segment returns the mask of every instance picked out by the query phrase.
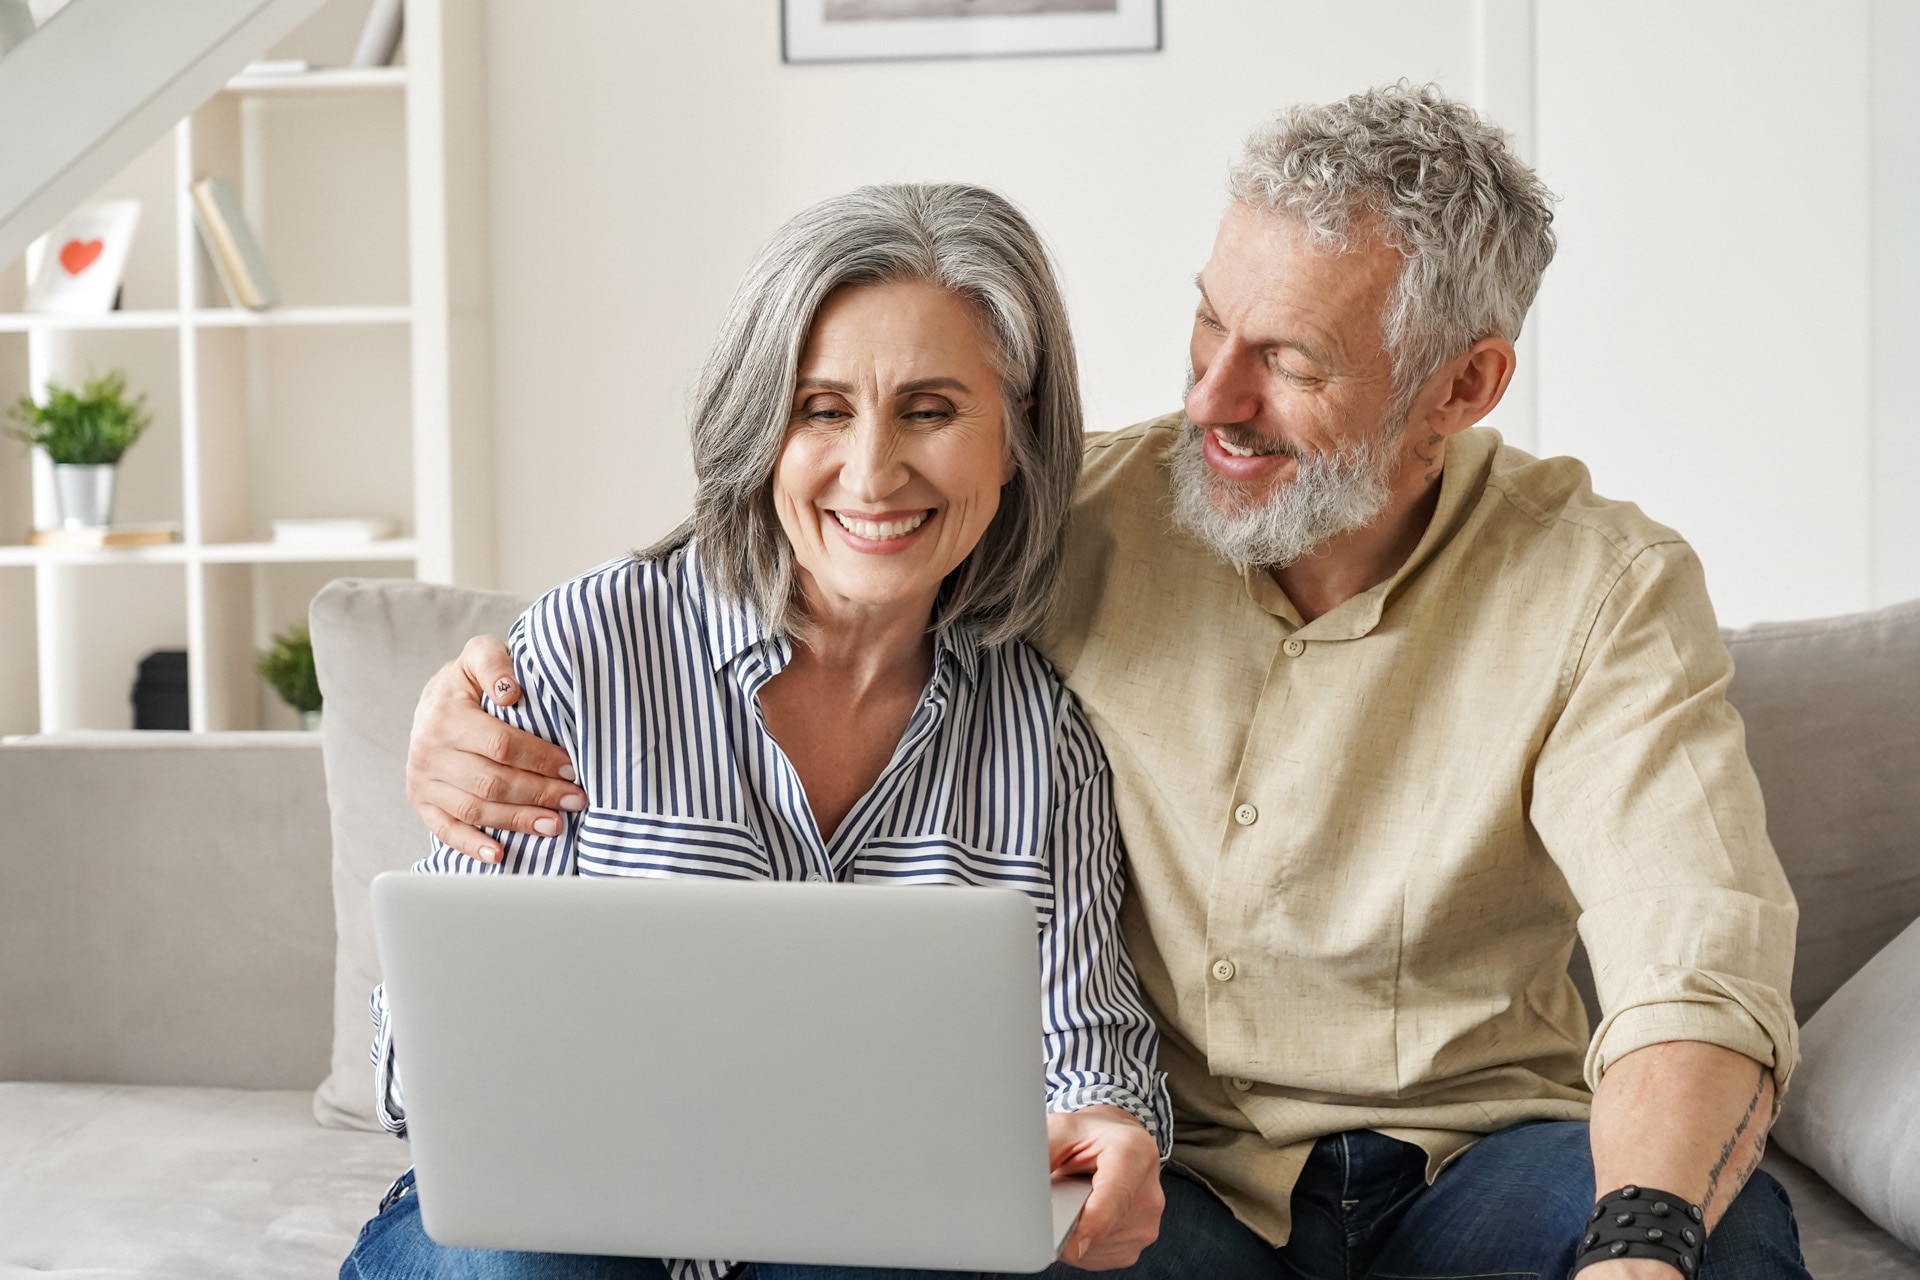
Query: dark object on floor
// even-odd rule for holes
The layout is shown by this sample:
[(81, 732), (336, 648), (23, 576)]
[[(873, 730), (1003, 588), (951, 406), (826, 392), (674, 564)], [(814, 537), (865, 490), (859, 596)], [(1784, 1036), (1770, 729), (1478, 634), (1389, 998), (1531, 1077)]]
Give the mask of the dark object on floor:
[(140, 661), (131, 696), (134, 712), (134, 728), (138, 730), (189, 730), (187, 655), (186, 650), (156, 650)]

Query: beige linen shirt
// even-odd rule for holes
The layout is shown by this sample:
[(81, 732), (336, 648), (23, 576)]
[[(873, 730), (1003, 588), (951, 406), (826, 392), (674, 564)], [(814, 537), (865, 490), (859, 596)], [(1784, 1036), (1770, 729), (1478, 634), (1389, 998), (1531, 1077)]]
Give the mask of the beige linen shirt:
[[(1798, 1052), (1789, 992), (1797, 910), (1768, 838), (1740, 721), (1723, 696), (1731, 671), (1693, 551), (1630, 504), (1595, 497), (1579, 462), (1529, 457), (1480, 428), (1450, 440), (1437, 510), (1414, 553), (1390, 579), (1307, 624), (1267, 573), (1225, 563), (1172, 525), (1166, 459), (1183, 421), (1176, 415), (1090, 440), (1060, 612), (1042, 647), (1087, 709), (1110, 757), (1132, 880), (1123, 922), (1144, 989), (1160, 1025), (1176, 1120), (1174, 1159), (1212, 1184), (1241, 1219), (1276, 1245), (1288, 1237), (1290, 1191), (1317, 1136), (1373, 1128), (1424, 1147), (1431, 1176), (1479, 1136), (1528, 1119), (1585, 1119), (1593, 1086), (1613, 1059), (1657, 1041), (1698, 1040), (1731, 1048), (1773, 1068), (1782, 1090)], [(1604, 1016), (1593, 1033), (1566, 970), (1578, 927), (1592, 960)]]

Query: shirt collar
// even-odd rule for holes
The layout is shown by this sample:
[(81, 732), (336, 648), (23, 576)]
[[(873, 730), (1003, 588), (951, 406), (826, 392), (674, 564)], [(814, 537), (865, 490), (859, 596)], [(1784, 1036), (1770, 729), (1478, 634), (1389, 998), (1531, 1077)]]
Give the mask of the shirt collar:
[[(776, 635), (757, 607), (748, 600), (727, 598), (714, 587), (703, 569), (697, 543), (690, 543), (686, 552), (686, 574), (701, 604), (710, 669), (717, 674), (745, 653), (770, 649), (769, 674), (777, 674), (791, 657), (787, 637)], [(980, 644), (974, 629), (963, 623), (950, 623), (935, 630), (935, 674), (947, 667), (955, 669), (971, 685), (977, 682)]]
[[(1404, 583), (1410, 580), (1447, 547), (1482, 498), (1495, 456), (1503, 441), (1496, 430), (1475, 427), (1448, 439), (1437, 505), (1422, 536), (1403, 565), (1387, 579), (1312, 621), (1310, 639), (1329, 640), (1357, 639), (1368, 634), (1379, 624), (1386, 606)], [(1299, 614), (1265, 569), (1242, 565), (1240, 571), (1254, 602), (1300, 629), (1303, 625)]]

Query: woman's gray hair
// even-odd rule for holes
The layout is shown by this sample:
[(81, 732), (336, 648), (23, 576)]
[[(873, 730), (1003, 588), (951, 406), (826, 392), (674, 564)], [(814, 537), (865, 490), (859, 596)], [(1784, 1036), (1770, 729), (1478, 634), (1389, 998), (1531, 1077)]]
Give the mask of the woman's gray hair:
[(1257, 209), (1298, 220), (1324, 252), (1341, 252), (1379, 226), (1405, 260), (1383, 314), (1383, 341), (1394, 362), (1397, 426), (1426, 378), (1479, 339), (1494, 335), (1515, 341), (1554, 251), (1552, 194), (1510, 148), (1506, 133), (1433, 85), (1415, 86), (1403, 81), (1328, 104), (1295, 106), (1251, 136), (1228, 181), (1232, 199)]
[(978, 313), (999, 378), (1014, 476), (1002, 491), (999, 509), (974, 550), (948, 577), (936, 606), (934, 626), (967, 623), (989, 645), (1036, 632), (1050, 608), (1063, 562), (1067, 521), (1081, 463), (1082, 419), (1076, 362), (1066, 313), (1046, 250), (1025, 216), (999, 194), (974, 186), (889, 184), (864, 187), (809, 207), (782, 226), (756, 256), (738, 288), (693, 392), (691, 431), (697, 486), (692, 519), (665, 542), (640, 554), (648, 558), (697, 536), (704, 566), (722, 592), (755, 604), (778, 634), (802, 629), (791, 546), (780, 525), (773, 500), (774, 471), (791, 422), (798, 369), (814, 318), (829, 294), (842, 287), (909, 281), (932, 283), (970, 301)]

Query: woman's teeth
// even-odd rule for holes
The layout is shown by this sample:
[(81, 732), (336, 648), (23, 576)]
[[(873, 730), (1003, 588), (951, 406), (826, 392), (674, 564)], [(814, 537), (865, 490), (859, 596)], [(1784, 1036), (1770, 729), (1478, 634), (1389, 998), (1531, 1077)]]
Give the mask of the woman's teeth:
[(922, 511), (909, 518), (881, 522), (865, 520), (843, 512), (833, 511), (833, 515), (843, 528), (858, 537), (872, 541), (883, 541), (902, 537), (918, 529), (930, 517), (931, 511)]

